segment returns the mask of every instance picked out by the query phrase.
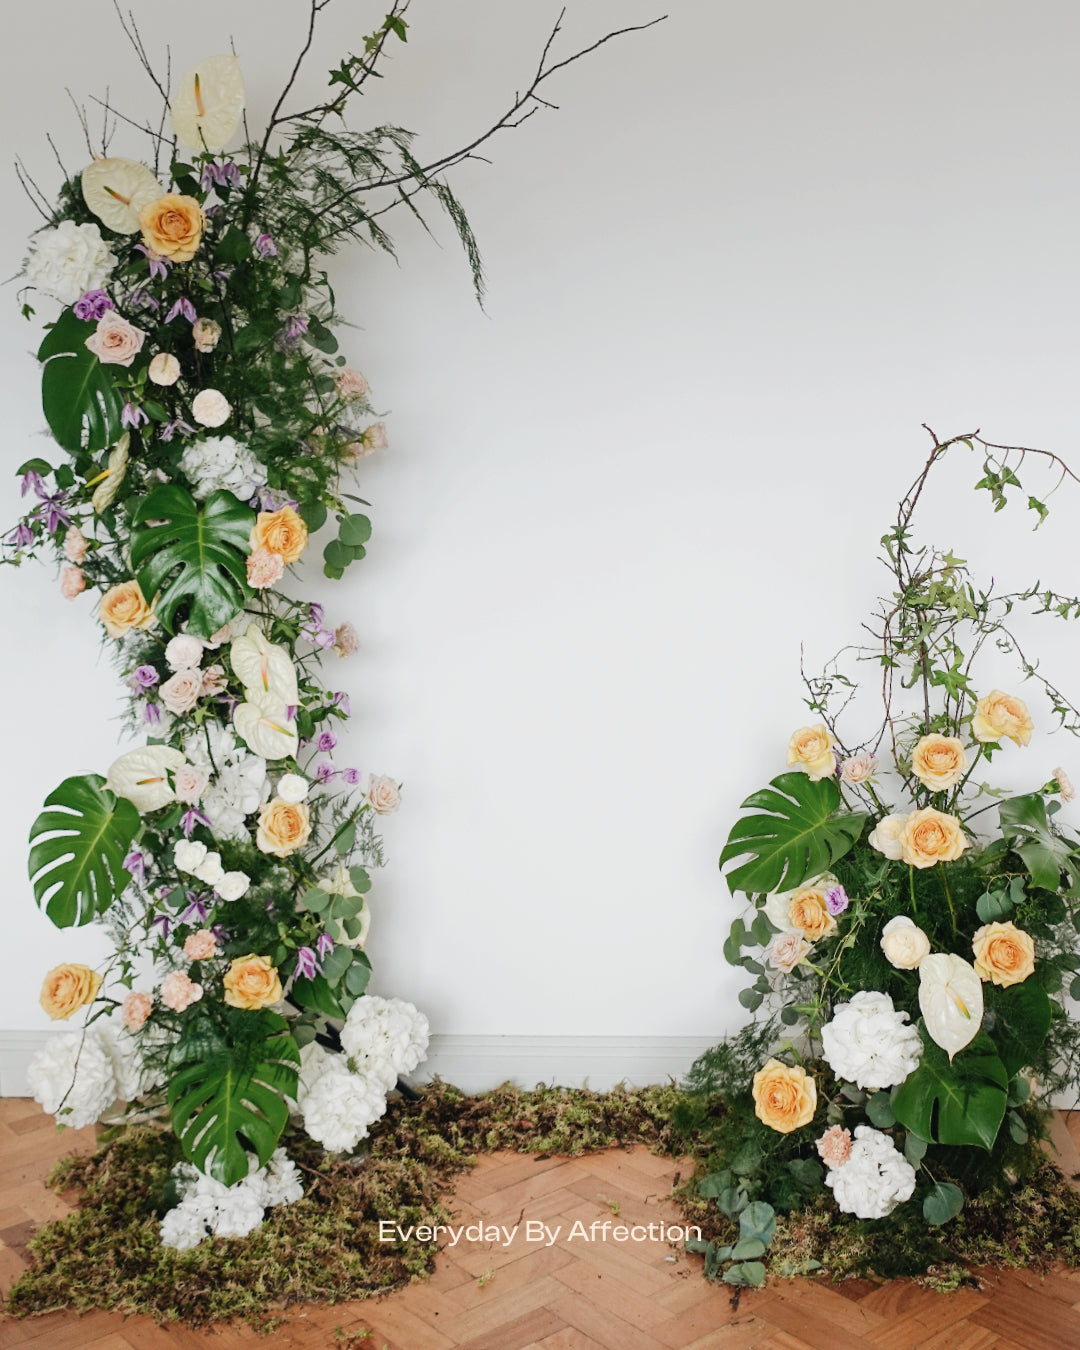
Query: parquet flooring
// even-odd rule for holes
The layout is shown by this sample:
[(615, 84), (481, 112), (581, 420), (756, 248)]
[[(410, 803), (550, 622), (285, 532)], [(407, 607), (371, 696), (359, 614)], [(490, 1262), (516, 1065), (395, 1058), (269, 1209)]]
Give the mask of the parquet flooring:
[[(704, 1283), (699, 1261), (663, 1239), (586, 1241), (572, 1235), (573, 1224), (678, 1224), (681, 1218), (667, 1198), (679, 1164), (637, 1148), (581, 1157), (536, 1160), (523, 1154), (486, 1154), (457, 1187), (454, 1223), (521, 1227), (510, 1243), (462, 1238), (440, 1253), (433, 1277), (381, 1299), (289, 1310), (289, 1321), (268, 1338), (243, 1325), (199, 1332), (112, 1313), (57, 1313), (21, 1320), (0, 1318), (0, 1347), (27, 1350), (219, 1350), (270, 1344), (277, 1350), (668, 1350), (1080, 1350), (1080, 1272), (1058, 1268), (1044, 1278), (1025, 1269), (984, 1273), (984, 1288), (940, 1295), (903, 1281), (829, 1283), (811, 1280), (772, 1281), (763, 1291), (748, 1291), (734, 1311), (728, 1290)], [(68, 1153), (93, 1150), (93, 1130), (58, 1133), (33, 1101), (0, 1099), (0, 1288), (6, 1289), (24, 1265), (27, 1241), (36, 1224), (64, 1212), (65, 1203), (42, 1184), (54, 1160)], [(1080, 1114), (1057, 1122), (1056, 1140), (1066, 1173), (1080, 1173)], [(527, 1241), (528, 1220), (548, 1225), (544, 1241)]]

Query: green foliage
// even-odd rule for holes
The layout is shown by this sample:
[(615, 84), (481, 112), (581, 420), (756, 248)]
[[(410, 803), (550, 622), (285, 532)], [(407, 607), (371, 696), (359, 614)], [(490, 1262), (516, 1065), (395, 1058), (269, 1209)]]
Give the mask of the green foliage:
[(113, 366), (103, 363), (84, 344), (96, 330), (96, 323), (80, 321), (71, 310), (65, 310), (46, 335), (38, 350), (38, 359), (45, 363), (42, 375), (42, 402), (44, 414), (55, 439), (62, 448), (74, 453), (84, 448), (91, 451), (104, 449), (114, 444), (121, 434), (122, 399), (117, 389)]
[(964, 1202), (963, 1192), (959, 1187), (951, 1183), (936, 1183), (923, 1200), (923, 1215), (930, 1226), (939, 1226), (954, 1218), (961, 1212)]
[(251, 592), (246, 579), (246, 552), (255, 513), (225, 490), (214, 491), (200, 507), (186, 491), (174, 484), (164, 484), (152, 491), (138, 506), (133, 517), (131, 555), (140, 587), (147, 600), (157, 596), (155, 612), (168, 631), (177, 631), (181, 606), (185, 607), (189, 631), (207, 639), (241, 608)]
[(892, 1106), (897, 1120), (921, 1139), (947, 1145), (972, 1145), (991, 1151), (1005, 1113), (1009, 1074), (988, 1038), (982, 1035), (950, 1061), (948, 1056), (929, 1036), (920, 1020), (919, 1028), (924, 1045), (919, 1065), (892, 1093)]
[(751, 855), (726, 874), (731, 892), (764, 893), (797, 887), (806, 879), (826, 870), (853, 847), (861, 832), (866, 816), (860, 813), (835, 814), (841, 803), (840, 793), (832, 779), (812, 781), (803, 773), (785, 773), (772, 780), (770, 786), (750, 795), (740, 808), (760, 813), (741, 817), (734, 825), (720, 857), (720, 865)]
[(1051, 1002), (1044, 988), (1032, 977), (1011, 987), (1000, 987), (990, 984), (984, 988), (985, 1015), (984, 1024), (1009, 1075), (1013, 1076), (1036, 1061), (1049, 1031), (1052, 1014)]
[(30, 832), (31, 848), (28, 867), (37, 903), (58, 928), (86, 924), (106, 912), (131, 878), (123, 863), (141, 823), (135, 805), (105, 788), (105, 779), (95, 774), (67, 778), (48, 797)]
[[(1035, 886), (1056, 893), (1061, 883), (1062, 871), (1066, 872), (1072, 889), (1080, 888), (1080, 845), (1054, 831), (1049, 820), (1047, 800), (1039, 794), (1029, 794), (1003, 801), (998, 809), (1002, 834), (1023, 860)], [(1059, 803), (1051, 803), (1050, 812), (1057, 811)]]

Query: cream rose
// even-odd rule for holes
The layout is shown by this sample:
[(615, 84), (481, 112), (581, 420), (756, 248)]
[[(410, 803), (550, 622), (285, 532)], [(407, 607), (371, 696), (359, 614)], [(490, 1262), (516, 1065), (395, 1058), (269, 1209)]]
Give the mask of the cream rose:
[(190, 805), (196, 805), (209, 784), (209, 772), (204, 768), (189, 764), (183, 764), (174, 773), (174, 792), (177, 800)]
[(893, 918), (885, 925), (880, 942), (881, 948), (889, 962), (898, 969), (915, 969), (930, 951), (930, 942), (926, 933), (907, 916), (901, 915)]
[(902, 855), (901, 837), (908, 819), (908, 814), (894, 813), (882, 818), (868, 837), (868, 843), (885, 857), (895, 861), (900, 859)]
[(178, 671), (160, 686), (160, 700), (171, 713), (179, 715), (189, 711), (194, 708), (202, 692), (202, 673), (197, 669), (186, 668)]
[(145, 630), (152, 628), (157, 622), (152, 605), (148, 605), (136, 580), (130, 580), (111, 587), (102, 597), (100, 604), (100, 617), (109, 636), (119, 638), (134, 628)]
[(923, 870), (938, 863), (958, 860), (967, 847), (968, 841), (957, 818), (930, 807), (910, 813), (900, 836), (902, 861)]
[(791, 972), (812, 950), (811, 944), (807, 941), (803, 932), (795, 928), (776, 934), (769, 943), (764, 952), (764, 957), (767, 964), (774, 969), (786, 973)]
[(96, 355), (102, 364), (115, 364), (130, 367), (145, 342), (146, 334), (113, 310), (109, 310), (98, 322), (95, 332), (85, 340), (85, 346)]
[(174, 385), (179, 378), (181, 371), (180, 363), (174, 355), (162, 352), (153, 357), (148, 368), (148, 377), (155, 384), (165, 387)]
[(1034, 944), (1031, 936), (1010, 922), (993, 922), (983, 926), (973, 934), (974, 967), (981, 980), (1007, 987), (1024, 981), (1034, 972)]
[(1027, 746), (1031, 738), (1033, 723), (1025, 703), (1022, 699), (994, 689), (988, 696), (978, 701), (972, 721), (972, 733), (979, 742), (995, 743), (1006, 737), (1018, 745)]
[(924, 786), (935, 792), (948, 790), (960, 782), (969, 766), (969, 760), (962, 742), (957, 737), (948, 737), (938, 734), (931, 734), (923, 737), (914, 748), (912, 756), (912, 770)]
[(208, 388), (200, 391), (195, 397), (192, 403), (192, 414), (196, 422), (206, 427), (217, 428), (224, 424), (231, 414), (231, 406), (223, 394), (216, 389)]
[(138, 214), (144, 245), (153, 253), (177, 263), (190, 261), (198, 250), (205, 223), (203, 209), (197, 200), (189, 196), (172, 193), (163, 196), (143, 207)]
[(841, 780), (851, 785), (858, 785), (870, 779), (876, 769), (876, 757), (870, 752), (865, 750), (843, 760), (841, 766)]
[(286, 857), (293, 853), (307, 841), (311, 832), (309, 808), (306, 803), (292, 803), (278, 797), (259, 807), (259, 821), (256, 842), (261, 851), (279, 857)]
[(789, 741), (787, 755), (787, 764), (805, 771), (813, 782), (835, 774), (836, 760), (832, 750), (836, 740), (822, 723), (814, 726), (800, 728), (793, 733)]
[(251, 954), (233, 960), (223, 980), (225, 991), (224, 1000), (229, 1006), (254, 1011), (280, 1001), (284, 995), (277, 970), (267, 957)]
[(368, 801), (377, 814), (386, 815), (393, 813), (399, 808), (401, 799), (399, 785), (388, 775), (369, 775), (367, 794)]
[(771, 1058), (754, 1076), (752, 1090), (756, 1114), (768, 1127), (785, 1134), (808, 1125), (813, 1119), (817, 1103), (815, 1081), (800, 1067), (789, 1067)]
[(52, 1020), (65, 1020), (80, 1008), (94, 1001), (102, 982), (102, 976), (84, 965), (76, 963), (65, 963), (50, 970), (46, 976), (41, 989), (40, 1004)]
[(275, 512), (259, 512), (249, 539), (249, 547), (254, 551), (264, 549), (280, 556), (285, 565), (295, 563), (303, 553), (308, 541), (307, 527), (303, 520), (291, 506), (285, 506)]

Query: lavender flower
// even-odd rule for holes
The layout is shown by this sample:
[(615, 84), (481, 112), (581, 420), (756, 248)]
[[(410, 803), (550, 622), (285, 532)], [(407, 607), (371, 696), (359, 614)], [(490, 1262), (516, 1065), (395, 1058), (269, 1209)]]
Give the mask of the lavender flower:
[(351, 716), (351, 702), (347, 693), (342, 690), (334, 694), (334, 704), (339, 707), (346, 717)]
[(254, 245), (255, 251), (260, 259), (278, 256), (276, 248), (271, 236), (266, 233), (262, 233), (257, 238)]
[(104, 290), (96, 289), (84, 293), (73, 307), (75, 315), (80, 319), (86, 321), (97, 321), (107, 312), (115, 308), (114, 303)]
[(164, 322), (171, 323), (177, 316), (182, 316), (190, 322), (195, 323), (198, 317), (193, 303), (187, 297), (182, 297), (174, 302), (165, 316)]
[(34, 539), (33, 529), (23, 520), (8, 537), (6, 541), (8, 544), (17, 547), (22, 547), (31, 544)]
[(189, 905), (179, 917), (178, 922), (183, 923), (197, 922), (201, 924), (205, 922), (209, 909), (206, 900), (192, 892), (188, 892)]
[(829, 914), (835, 917), (844, 912), (849, 906), (849, 899), (843, 886), (838, 884), (827, 891), (825, 898), (826, 908)]
[(32, 513), (30, 520), (41, 520), (45, 522), (47, 530), (51, 533), (55, 532), (61, 524), (67, 526), (71, 525), (71, 519), (63, 505), (66, 500), (66, 492), (62, 491), (52, 496), (42, 495), (42, 505)]
[(204, 167), (201, 176), (201, 185), (204, 191), (209, 191), (212, 186), (221, 187), (238, 187), (241, 182), (241, 175), (238, 166), (230, 160), (208, 162)]
[(293, 348), (297, 346), (302, 335), (308, 332), (308, 320), (306, 315), (298, 314), (289, 317), (284, 326), (278, 333), (275, 340), (279, 347), (285, 349)]
[(313, 979), (320, 972), (320, 965), (315, 952), (311, 947), (305, 946), (298, 949), (296, 965), (293, 974), (294, 978), (302, 978)]
[(319, 735), (316, 745), (317, 750), (321, 753), (326, 754), (330, 754), (336, 747), (338, 743), (336, 735), (333, 731), (327, 730)]
[(124, 404), (121, 415), (121, 425), (135, 429), (142, 425), (148, 424), (150, 419), (143, 409), (130, 402)]
[(23, 475), (21, 482), (21, 496), (25, 496), (32, 489), (38, 498), (45, 499), (47, 495), (42, 477), (35, 471), (31, 470)]
[(144, 719), (147, 724), (153, 726), (160, 724), (161, 720), (161, 712), (159, 706), (153, 702), (147, 701), (144, 707)]
[(183, 816), (181, 822), (185, 838), (189, 838), (198, 823), (210, 828), (212, 823), (205, 815), (193, 806)]
[(151, 922), (151, 929), (160, 926), (161, 930), (161, 936), (167, 940), (172, 924), (170, 918), (164, 914), (160, 914)]
[(359, 784), (361, 777), (360, 770), (353, 768), (346, 768), (341, 775), (344, 782), (350, 786), (355, 786)]
[(144, 287), (136, 287), (127, 293), (124, 299), (125, 307), (150, 310), (156, 314), (161, 308), (160, 302)]
[(325, 783), (331, 781), (338, 776), (337, 772), (332, 764), (326, 761), (322, 761), (316, 766), (315, 775), (315, 781), (319, 783)]
[(159, 672), (151, 665), (145, 664), (137, 667), (134, 671), (132, 677), (138, 687), (146, 689), (151, 688), (158, 684), (160, 677)]

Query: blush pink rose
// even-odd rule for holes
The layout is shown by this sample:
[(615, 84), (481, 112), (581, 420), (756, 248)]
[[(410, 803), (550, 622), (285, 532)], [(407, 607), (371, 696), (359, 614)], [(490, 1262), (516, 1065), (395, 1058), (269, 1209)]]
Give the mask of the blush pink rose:
[(193, 960), (204, 960), (209, 959), (216, 955), (218, 950), (216, 938), (211, 930), (198, 930), (187, 937), (184, 944), (184, 953)]
[(400, 789), (393, 779), (385, 775), (369, 775), (367, 798), (376, 813), (382, 815), (388, 815), (397, 810), (400, 804)]
[(335, 380), (339, 397), (345, 400), (357, 400), (366, 398), (370, 391), (368, 382), (361, 372), (350, 369), (341, 369), (335, 375)]
[(64, 598), (72, 600), (85, 590), (86, 584), (84, 575), (81, 569), (75, 566), (65, 566), (61, 571), (60, 587), (61, 593)]
[(227, 686), (227, 677), (223, 666), (217, 664), (207, 667), (202, 673), (202, 696), (207, 697), (220, 693)]
[(68, 561), (74, 564), (81, 564), (85, 559), (88, 549), (88, 541), (77, 525), (70, 525), (66, 532), (64, 540), (64, 551)]
[(174, 773), (174, 789), (176, 798), (180, 801), (192, 805), (198, 803), (209, 782), (209, 772), (200, 767), (184, 763)]
[(114, 310), (110, 310), (98, 321), (95, 333), (86, 339), (85, 344), (103, 364), (115, 364), (130, 367), (145, 343), (146, 333), (133, 325)]
[(203, 986), (194, 982), (184, 972), (174, 971), (165, 978), (161, 986), (160, 993), (162, 1004), (176, 1012), (182, 1012), (203, 997)]
[(202, 674), (200, 670), (187, 668), (178, 671), (160, 686), (161, 701), (170, 712), (178, 715), (190, 711), (196, 704), (202, 693)]
[(132, 1031), (137, 1031), (145, 1024), (152, 1010), (154, 1001), (151, 995), (143, 992), (132, 992), (125, 997), (121, 1010), (121, 1016), (125, 1026)]
[(254, 550), (247, 559), (247, 575), (249, 584), (255, 589), (264, 589), (273, 585), (282, 577), (284, 570), (284, 559), (280, 554), (272, 552), (268, 549), (261, 547)]

